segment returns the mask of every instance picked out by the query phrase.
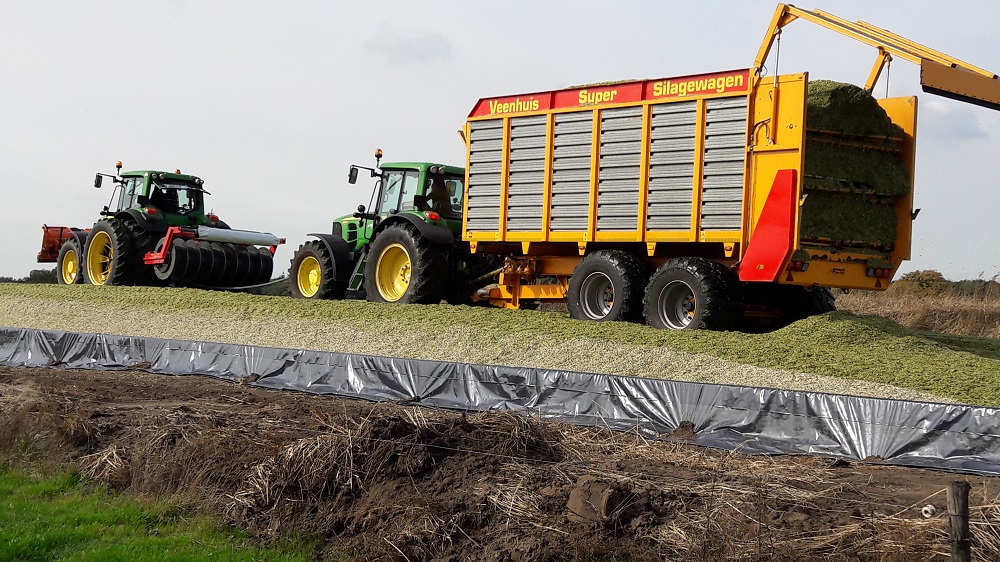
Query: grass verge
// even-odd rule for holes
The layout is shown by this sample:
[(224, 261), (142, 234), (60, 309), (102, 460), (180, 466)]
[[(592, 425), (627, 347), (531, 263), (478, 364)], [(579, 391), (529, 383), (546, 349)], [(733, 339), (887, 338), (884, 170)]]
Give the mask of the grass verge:
[(34, 477), (19, 468), (2, 468), (0, 472), (0, 560), (37, 561), (98, 561), (121, 560), (166, 561), (200, 560), (237, 561), (296, 561), (309, 559), (309, 549), (301, 545), (283, 545), (281, 550), (253, 546), (243, 533), (225, 528), (207, 516), (194, 515), (182, 507), (170, 503), (142, 504), (127, 497), (108, 493), (103, 489), (82, 481), (75, 471), (68, 469), (43, 477)]

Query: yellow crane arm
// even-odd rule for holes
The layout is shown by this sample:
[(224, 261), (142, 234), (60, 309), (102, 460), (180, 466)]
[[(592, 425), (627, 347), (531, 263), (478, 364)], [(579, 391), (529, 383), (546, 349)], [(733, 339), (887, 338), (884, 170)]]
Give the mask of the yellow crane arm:
[(889, 31), (861, 21), (851, 22), (820, 10), (805, 10), (789, 4), (779, 3), (753, 65), (759, 75), (774, 43), (779, 36), (783, 27), (800, 18), (837, 32), (874, 47), (878, 50), (878, 56), (865, 84), (867, 90), (872, 91), (886, 63), (894, 56), (921, 65), (921, 84), (924, 91), (994, 109), (1000, 111), (1000, 80), (996, 74), (974, 66), (904, 38)]

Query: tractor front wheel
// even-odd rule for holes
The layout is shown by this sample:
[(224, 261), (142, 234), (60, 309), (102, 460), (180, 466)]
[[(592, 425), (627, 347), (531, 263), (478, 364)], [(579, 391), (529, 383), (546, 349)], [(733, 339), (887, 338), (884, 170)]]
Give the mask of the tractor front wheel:
[(344, 299), (347, 291), (347, 281), (335, 281), (335, 264), (332, 256), (324, 244), (319, 241), (309, 241), (300, 246), (293, 257), (289, 271), (291, 296), (298, 298), (321, 299)]
[(434, 304), (441, 301), (442, 279), (447, 273), (443, 266), (443, 254), (411, 227), (401, 224), (387, 226), (377, 237), (372, 244), (365, 268), (365, 282), (366, 296), (368, 301), (405, 304), (411, 303)]

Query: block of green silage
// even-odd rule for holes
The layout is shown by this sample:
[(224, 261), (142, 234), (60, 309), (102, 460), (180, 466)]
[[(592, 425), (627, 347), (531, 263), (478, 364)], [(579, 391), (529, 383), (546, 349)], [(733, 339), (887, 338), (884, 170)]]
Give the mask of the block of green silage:
[(890, 247), (896, 240), (898, 220), (896, 216), (894, 207), (880, 202), (873, 197), (850, 193), (841, 193), (817, 191), (808, 193), (801, 210), (800, 229), (800, 238), (806, 240), (831, 240), (838, 244), (849, 245), (859, 243)]
[(807, 98), (807, 129), (834, 131), (858, 135), (902, 138), (903, 134), (902, 128), (894, 124), (883, 109), (878, 104), (874, 97), (863, 89), (855, 85), (825, 80), (809, 82)]
[(832, 241), (838, 245), (886, 248), (895, 243), (898, 223), (895, 207), (898, 197), (908, 194), (912, 188), (909, 172), (899, 152), (904, 134), (901, 128), (893, 123), (871, 95), (856, 85), (821, 80), (809, 83), (806, 121), (807, 125), (806, 144), (804, 148), (803, 185), (806, 200), (802, 207), (800, 226), (800, 238), (809, 240)]

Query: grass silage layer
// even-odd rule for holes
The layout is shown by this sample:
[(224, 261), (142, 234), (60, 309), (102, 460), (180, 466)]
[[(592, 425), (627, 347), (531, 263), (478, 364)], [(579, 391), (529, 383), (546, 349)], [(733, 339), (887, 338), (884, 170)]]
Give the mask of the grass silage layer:
[(1000, 340), (913, 332), (888, 320), (835, 313), (805, 320), (769, 334), (695, 331), (663, 331), (636, 324), (575, 321), (563, 313), (442, 305), (386, 305), (357, 301), (314, 301), (188, 289), (0, 284), (0, 325), (7, 326), (221, 342), (435, 360), (519, 366), (904, 399), (953, 401), (981, 405), (1000, 406)]

